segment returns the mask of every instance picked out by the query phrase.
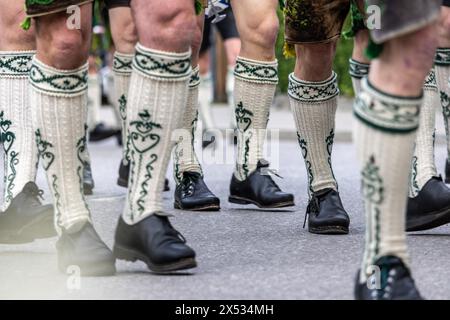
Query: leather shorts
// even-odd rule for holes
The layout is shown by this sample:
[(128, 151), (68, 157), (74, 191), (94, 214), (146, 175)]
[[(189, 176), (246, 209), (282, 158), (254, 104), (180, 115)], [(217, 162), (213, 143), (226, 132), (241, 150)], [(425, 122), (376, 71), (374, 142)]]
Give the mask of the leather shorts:
[(71, 5), (80, 5), (95, 1), (93, 0), (49, 0), (45, 1), (31, 0), (25, 0), (26, 9), (26, 13), (28, 17), (34, 17), (46, 15), (64, 11)]

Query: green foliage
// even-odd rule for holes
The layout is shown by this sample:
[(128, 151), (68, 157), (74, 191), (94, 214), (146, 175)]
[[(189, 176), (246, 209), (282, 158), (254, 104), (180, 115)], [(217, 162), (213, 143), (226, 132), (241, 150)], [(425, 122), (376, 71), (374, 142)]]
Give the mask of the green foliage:
[[(348, 67), (349, 69), (348, 61), (351, 56), (354, 41), (341, 38), (338, 43), (336, 56), (334, 62), (334, 70), (338, 75), (339, 86), (342, 95), (354, 96), (351, 79), (348, 73)], [(284, 36), (284, 17), (280, 9), (278, 13), (280, 21), (280, 32), (278, 36), (276, 48), (276, 53), (279, 64), (279, 90), (282, 92), (287, 92), (288, 84), (288, 76), (294, 69), (295, 63), (295, 59), (287, 59), (283, 56)], [(350, 22), (348, 18), (344, 26), (344, 30), (348, 28)]]

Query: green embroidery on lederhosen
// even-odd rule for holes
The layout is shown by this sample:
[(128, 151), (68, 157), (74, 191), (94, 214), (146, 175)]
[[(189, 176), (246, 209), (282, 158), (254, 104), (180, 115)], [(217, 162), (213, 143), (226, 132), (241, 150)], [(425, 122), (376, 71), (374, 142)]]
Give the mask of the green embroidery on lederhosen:
[[(132, 173), (130, 181), (129, 194), (129, 199), (131, 199), (131, 194), (139, 187), (140, 189), (139, 194), (140, 196), (137, 201), (137, 212), (141, 215), (144, 213), (145, 209), (144, 205), (146, 196), (148, 195), (148, 183), (152, 177), (151, 173), (154, 169), (153, 165), (158, 159), (158, 155), (154, 153), (150, 155), (150, 162), (143, 164), (143, 156), (148, 153), (159, 144), (161, 138), (159, 134), (154, 132), (154, 129), (162, 129), (161, 125), (152, 121), (151, 116), (148, 110), (144, 110), (138, 114), (140, 119), (130, 123), (130, 129), (128, 138), (130, 147), (129, 149)], [(140, 176), (141, 172), (140, 171), (142, 166), (145, 165), (145, 179), (140, 186), (135, 186), (134, 178), (136, 166), (138, 170), (137, 175)], [(130, 213), (134, 212), (134, 204), (130, 200)], [(130, 218), (133, 220), (133, 214)]]

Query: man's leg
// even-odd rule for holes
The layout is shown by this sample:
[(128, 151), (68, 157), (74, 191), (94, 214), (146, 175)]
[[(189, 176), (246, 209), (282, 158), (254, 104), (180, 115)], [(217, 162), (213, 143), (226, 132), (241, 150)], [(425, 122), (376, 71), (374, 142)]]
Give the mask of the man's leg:
[[(308, 221), (308, 230), (313, 233), (326, 234), (347, 234), (350, 220), (342, 205), (338, 191), (338, 185), (333, 173), (331, 158), (335, 130), (335, 117), (339, 92), (337, 84), (337, 75), (332, 71), (332, 66), (336, 48), (336, 44), (340, 31), (337, 27), (334, 33), (324, 34), (316, 34), (312, 38), (310, 33), (304, 34), (295, 28), (296, 24), (291, 21), (307, 21), (312, 33), (317, 25), (313, 24), (319, 17), (326, 21), (337, 21), (337, 26), (343, 23), (342, 19), (348, 11), (348, 4), (336, 1), (332, 3), (333, 8), (325, 6), (313, 6), (311, 1), (288, 0), (287, 5), (287, 27), (288, 42), (296, 45), (297, 60), (294, 73), (289, 76), (289, 98), (297, 129), (299, 142), (305, 162), (308, 176), (309, 192), (309, 204), (307, 209)], [(295, 15), (288, 12), (308, 12), (309, 16), (300, 14)]]
[(447, 159), (445, 169), (445, 182), (450, 184), (450, 83), (449, 85), (450, 77), (450, 1), (444, 1), (444, 4), (441, 8), (441, 14), (438, 29), (439, 41), (435, 59), (436, 78), (441, 100), (444, 122), (446, 130), (447, 146)]
[(234, 103), (237, 126), (238, 143), (236, 164), (230, 187), (230, 202), (240, 204), (254, 204), (262, 208), (274, 208), (294, 206), (294, 196), (281, 191), (269, 174), (269, 164), (263, 158), (263, 149), (270, 110), (278, 81), (278, 65), (275, 56), (275, 43), (279, 27), (279, 22), (276, 13), (278, 1), (274, 0), (261, 1), (257, 0), (242, 1), (238, 0), (232, 0), (231, 4), (236, 18), (238, 30), (242, 41), (241, 51), (236, 63), (235, 74)]
[[(139, 42), (136, 47), (136, 53), (132, 63), (132, 73), (127, 108), (128, 157), (131, 167), (127, 199), (124, 211), (117, 226), (114, 251), (117, 258), (135, 261), (137, 259), (144, 261), (152, 271), (165, 272), (196, 267), (195, 252), (187, 246), (177, 230), (173, 228), (163, 210), (162, 195), (165, 174), (174, 144), (175, 130), (180, 127), (187, 100), (189, 79), (191, 75), (191, 47), (196, 27), (196, 21), (194, 1), (176, 0), (165, 2), (154, 0), (132, 0), (131, 6), (138, 33)], [(151, 29), (158, 32), (147, 32)]]
[[(416, 1), (414, 10), (408, 10), (408, 15), (401, 15), (399, 20), (398, 12), (404, 12), (405, 5), (410, 8), (410, 1), (386, 2), (382, 23), (388, 21), (395, 22), (386, 29), (372, 31), (373, 42), (383, 43), (383, 49), (378, 58), (372, 61), (369, 78), (363, 80), (361, 92), (355, 103), (354, 110), (357, 119), (355, 137), (362, 174), (362, 186), (367, 220), (366, 231), (366, 244), (363, 262), (357, 283), (355, 293), (357, 299), (420, 299), (420, 295), (415, 286), (410, 274), (405, 233), (405, 215), (409, 176), (416, 129), (419, 125), (419, 113), (423, 98), (423, 86), (424, 80), (431, 67), (436, 43), (436, 30), (433, 21), (437, 17), (440, 1), (428, 1)], [(375, 275), (384, 274), (388, 277), (381, 277), (381, 284), (369, 286), (367, 280), (375, 270)], [(381, 1), (372, 0), (370, 4), (381, 5)], [(407, 33), (403, 30), (414, 30)], [(411, 66), (410, 61), (415, 61)]]
[(40, 192), (35, 183), (36, 171), (38, 158), (32, 126), (31, 113), (28, 95), (28, 78), (32, 57), (35, 52), (35, 44), (34, 25), (27, 33), (20, 28), (20, 23), (26, 17), (23, 11), (24, 1), (14, 1), (0, 0), (0, 35), (0, 141), (3, 147), (4, 155), (4, 201), (2, 207), (4, 212), (0, 213), (0, 243), (21, 243), (30, 242), (37, 238), (42, 238), (56, 235), (53, 224), (53, 207), (49, 205), (42, 206), (39, 199)]
[(414, 154), (407, 211), (407, 231), (416, 231), (434, 228), (450, 222), (450, 190), (438, 175), (435, 164), (434, 151), (435, 129), (435, 109), (439, 99), (439, 89), (448, 140), (448, 118), (450, 110), (445, 109), (450, 105), (448, 101), (450, 68), (450, 38), (449, 34), (450, 10), (447, 6), (442, 6), (438, 29), (438, 47), (435, 58), (435, 67), (427, 77), (424, 88), (424, 102), (421, 110), (420, 125), (417, 135)]
[[(67, 22), (69, 16), (65, 11), (65, 6), (56, 7), (63, 11), (35, 18), (37, 53), (33, 60), (30, 73), (30, 100), (32, 104), (32, 113), (35, 136), (41, 162), (46, 172), (49, 186), (53, 194), (56, 213), (55, 223), (60, 237), (57, 243), (58, 263), (61, 272), (66, 272), (67, 266), (76, 265), (80, 268), (82, 275), (110, 275), (115, 273), (114, 258), (111, 252), (101, 240), (93, 227), (89, 209), (83, 195), (83, 171), (86, 148), (86, 124), (87, 104), (86, 97), (88, 69), (87, 62), (90, 43), (92, 3), (81, 5), (80, 29), (69, 29)], [(28, 13), (37, 13), (32, 8), (44, 14), (49, 11), (44, 4), (38, 7), (28, 7)]]
[(195, 142), (195, 133), (197, 125), (199, 109), (199, 88), (201, 79), (199, 73), (199, 53), (202, 39), (204, 19), (204, 15), (202, 13), (197, 19), (197, 26), (191, 48), (192, 52), (192, 71), (190, 79), (186, 106), (180, 129), (180, 135), (173, 152), (174, 168), (174, 177), (177, 185), (174, 196), (174, 207), (179, 209), (201, 211), (215, 211), (220, 209), (220, 200), (209, 189), (205, 183), (202, 169), (196, 155), (194, 146)]

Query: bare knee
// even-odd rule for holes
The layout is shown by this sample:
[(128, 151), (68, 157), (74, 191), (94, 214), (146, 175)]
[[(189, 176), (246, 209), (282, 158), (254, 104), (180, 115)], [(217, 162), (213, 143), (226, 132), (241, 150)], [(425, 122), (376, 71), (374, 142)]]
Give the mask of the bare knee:
[(122, 53), (134, 53), (134, 48), (138, 40), (137, 30), (133, 21), (131, 20), (124, 24), (121, 32), (117, 35), (113, 35), (116, 50)]
[[(139, 0), (132, 1), (133, 10), (136, 20), (139, 40), (144, 46), (156, 49), (167, 51), (183, 52), (188, 51), (192, 44), (197, 27), (196, 15), (191, 2), (187, 1), (180, 2), (179, 7), (170, 2), (165, 2), (156, 8), (153, 6), (150, 8), (147, 1)], [(156, 32), (149, 32), (152, 28)]]
[(3, 12), (0, 13), (0, 32), (2, 36), (0, 38), (0, 49), (5, 51), (9, 50), (13, 51), (26, 50), (35, 50), (35, 34), (34, 25), (28, 30), (26, 31), (21, 28), (20, 25), (23, 21), (25, 17), (24, 11), (22, 6), (18, 7), (8, 7), (6, 8), (2, 8)]
[(49, 46), (49, 57), (54, 67), (60, 69), (75, 69), (82, 65), (87, 61), (88, 55), (88, 49), (81, 33), (67, 30), (66, 28), (62, 30), (53, 33)]
[(268, 60), (273, 58), (274, 50), (275, 45), (278, 34), (279, 28), (279, 23), (278, 18), (274, 12), (266, 16), (261, 19), (249, 19), (245, 25), (245, 29), (242, 33), (240, 30), (242, 45), (243, 50), (252, 51), (259, 51), (264, 56), (264, 60)]
[(331, 43), (318, 44), (296, 45), (297, 57), (295, 74), (303, 80), (312, 81), (323, 81), (331, 75), (332, 71), (332, 67), (336, 49), (336, 42), (329, 42)]
[(439, 46), (442, 47), (449, 47), (450, 45), (450, 8), (444, 7), (443, 8), (442, 6), (440, 19), (438, 27), (439, 33), (438, 31), (439, 37)]

